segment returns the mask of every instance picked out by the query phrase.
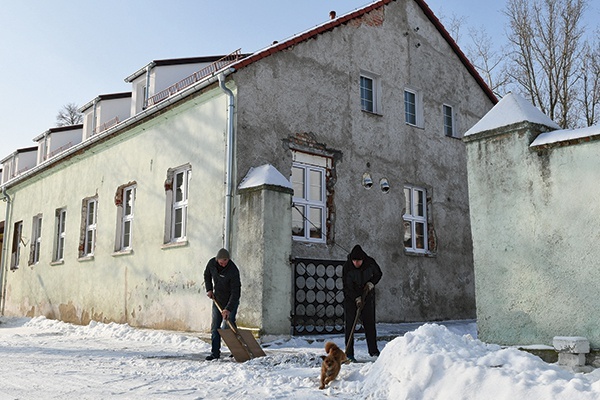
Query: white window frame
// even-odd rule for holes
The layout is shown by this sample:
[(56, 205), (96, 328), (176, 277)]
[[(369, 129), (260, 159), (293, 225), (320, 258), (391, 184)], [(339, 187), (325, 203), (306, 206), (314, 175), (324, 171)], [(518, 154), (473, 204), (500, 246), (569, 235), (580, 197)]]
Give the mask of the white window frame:
[(55, 237), (54, 250), (53, 261), (55, 262), (64, 261), (64, 255), (66, 232), (66, 208), (60, 208), (55, 210)]
[(31, 248), (31, 252), (30, 256), (29, 265), (33, 265), (39, 263), (40, 256), (41, 240), (42, 218), (42, 214), (37, 214), (39, 215), (34, 216), (32, 222), (32, 227)]
[[(293, 240), (307, 242), (322, 243), (326, 242), (327, 234), (326, 219), (327, 221), (327, 203), (326, 182), (328, 159), (323, 157), (314, 156), (302, 153), (295, 152), (292, 167), (292, 172), (295, 169), (302, 174), (302, 182), (295, 182), (292, 174), (290, 181), (294, 190), (293, 198), (292, 223), (294, 228), (294, 215), (297, 220), (302, 220), (302, 234), (296, 234), (292, 230), (292, 236)], [(310, 188), (317, 185), (320, 199), (311, 198), (310, 193)], [(316, 210), (320, 211), (320, 221), (312, 217), (312, 213), (306, 210)], [(311, 234), (315, 228), (322, 230), (320, 237), (313, 237)], [(314, 175), (310, 172), (317, 172), (320, 176), (320, 182), (314, 182)]]
[[(428, 232), (427, 209), (427, 189), (410, 185), (405, 185), (404, 190), (406, 209), (403, 216), (404, 226), (404, 247), (407, 252), (424, 253), (428, 253)], [(419, 202), (415, 201), (419, 195), (422, 195), (421, 209), (419, 211)], [(422, 236), (417, 236), (418, 226), (422, 226)], [(419, 245), (419, 237), (422, 241), (422, 246)]]
[(22, 237), (23, 221), (17, 221), (14, 225), (13, 232), (13, 236), (11, 252), (11, 264), (10, 269), (15, 270), (19, 268), (20, 258), (20, 248), (22, 241)]
[[(404, 105), (405, 115), (404, 119), (406, 124), (420, 128), (423, 128), (424, 124), (423, 115), (423, 105), (422, 94), (420, 91), (410, 88), (404, 88)], [(407, 100), (407, 95), (412, 95), (412, 101)], [(414, 111), (409, 109), (409, 104), (414, 106)], [(410, 115), (413, 118), (409, 118)]]
[(120, 219), (119, 242), (119, 250), (123, 251), (132, 249), (133, 239), (133, 225), (135, 205), (136, 189), (136, 184), (123, 188), (122, 193), (122, 208), (120, 211)]
[[(450, 137), (458, 137), (456, 133), (455, 122), (455, 118), (454, 107), (448, 104), (444, 103), (442, 106), (442, 115), (443, 131), (445, 136)], [(448, 113), (449, 110), (449, 115)]]
[(96, 197), (85, 200), (85, 211), (82, 215), (84, 219), (83, 240), (83, 247), (81, 255), (83, 257), (90, 257), (94, 256), (95, 247), (96, 243), (97, 227), (98, 199)]
[[(361, 71), (359, 81), (361, 109), (363, 111), (375, 114), (381, 114), (381, 95), (380, 97), (381, 89), (381, 81), (378, 75), (365, 71)], [(366, 82), (371, 82), (371, 88), (367, 88), (364, 84)], [(368, 104), (372, 105), (369, 108)]]
[[(178, 242), (187, 240), (187, 222), (189, 191), (189, 184), (191, 177), (191, 168), (188, 166), (177, 169), (173, 171), (173, 180), (171, 197), (170, 238), (170, 242)], [(178, 189), (182, 195), (180, 199), (178, 199)], [(181, 177), (181, 182), (178, 182), (178, 177)]]

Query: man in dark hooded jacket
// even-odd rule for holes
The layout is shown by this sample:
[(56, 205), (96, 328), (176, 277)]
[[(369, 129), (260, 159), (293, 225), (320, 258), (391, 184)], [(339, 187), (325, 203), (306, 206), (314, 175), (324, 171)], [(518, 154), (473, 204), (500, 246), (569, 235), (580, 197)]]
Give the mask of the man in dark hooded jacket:
[(217, 301), (222, 308), (222, 313), (213, 303), (212, 311), (211, 334), (212, 346), (211, 355), (207, 356), (205, 360), (214, 360), (220, 358), (221, 337), (218, 331), (224, 319), (229, 320), (235, 328), (235, 320), (241, 292), (241, 283), (239, 271), (236, 265), (230, 258), (229, 252), (223, 248), (218, 251), (217, 256), (209, 260), (204, 271), (204, 277), (205, 285), (208, 297)]
[(377, 340), (375, 310), (375, 294), (374, 287), (380, 280), (382, 276), (382, 272), (379, 266), (374, 259), (368, 256), (363, 250), (360, 245), (355, 245), (343, 266), (344, 301), (346, 354), (349, 360), (354, 361), (354, 335), (350, 341), (348, 341), (358, 309), (362, 307), (361, 318), (365, 332), (368, 350), (370, 356), (378, 356), (379, 352), (377, 344)]

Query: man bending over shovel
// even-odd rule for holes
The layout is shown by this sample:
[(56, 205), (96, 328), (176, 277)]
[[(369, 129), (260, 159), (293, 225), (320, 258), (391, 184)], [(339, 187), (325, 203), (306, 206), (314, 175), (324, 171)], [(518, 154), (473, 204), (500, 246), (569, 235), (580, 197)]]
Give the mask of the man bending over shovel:
[(226, 249), (222, 248), (218, 252), (216, 256), (208, 261), (204, 273), (205, 286), (207, 291), (207, 296), (215, 301), (223, 307), (221, 312), (213, 301), (212, 312), (211, 332), (212, 348), (211, 353), (205, 360), (215, 360), (220, 358), (221, 337), (218, 331), (224, 319), (227, 320), (235, 327), (235, 319), (241, 292), (241, 284), (239, 270), (233, 261), (231, 261), (229, 253)]

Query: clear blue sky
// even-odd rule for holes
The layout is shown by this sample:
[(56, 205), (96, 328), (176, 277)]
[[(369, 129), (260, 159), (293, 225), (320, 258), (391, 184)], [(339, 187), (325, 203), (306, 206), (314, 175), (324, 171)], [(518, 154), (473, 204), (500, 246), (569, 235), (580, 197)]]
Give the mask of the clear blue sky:
[[(244, 52), (253, 52), (267, 46), (275, 40), (279, 41), (329, 20), (329, 11), (334, 10), (341, 15), (371, 3), (370, 0), (236, 0), (225, 1), (205, 0), (105, 0), (99, 1), (65, 0), (2, 0), (0, 10), (0, 159), (17, 149), (35, 145), (32, 139), (55, 125), (56, 113), (67, 103), (85, 104), (98, 95), (131, 90), (123, 79), (152, 60), (158, 59), (227, 54), (239, 48)], [(425, 0), (438, 16), (465, 16), (470, 26), (485, 25), (489, 33), (502, 34), (504, 19), (500, 11), (505, 1), (489, 0)]]

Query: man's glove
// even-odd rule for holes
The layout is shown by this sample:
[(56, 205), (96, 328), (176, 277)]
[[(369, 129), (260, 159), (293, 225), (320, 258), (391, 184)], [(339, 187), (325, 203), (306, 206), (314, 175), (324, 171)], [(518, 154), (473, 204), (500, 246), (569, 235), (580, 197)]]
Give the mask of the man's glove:
[(371, 282), (367, 282), (365, 285), (365, 290), (368, 292), (372, 291), (375, 285)]
[(360, 296), (356, 298), (355, 301), (357, 308), (362, 308), (363, 304), (362, 297)]

